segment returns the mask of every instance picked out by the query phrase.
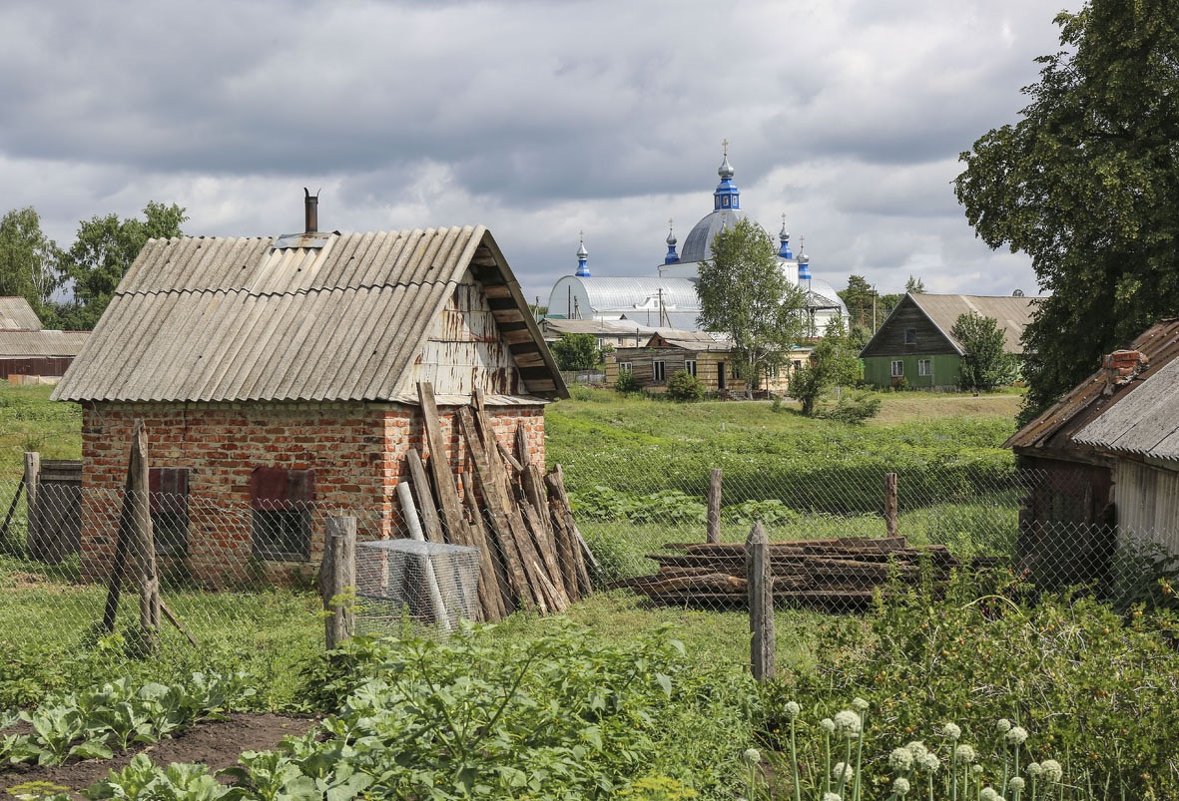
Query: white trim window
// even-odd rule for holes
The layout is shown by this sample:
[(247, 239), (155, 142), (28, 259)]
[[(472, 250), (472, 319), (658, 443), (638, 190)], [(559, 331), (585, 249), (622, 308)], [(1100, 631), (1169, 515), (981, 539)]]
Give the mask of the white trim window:
[(932, 360), (927, 358), (918, 360), (918, 375), (923, 377), (932, 376)]
[(663, 383), (666, 379), (666, 362), (662, 360), (656, 360), (652, 362), (653, 376), (653, 381), (656, 383)]
[(618, 368), (619, 372), (632, 372), (632, 362), (618, 362)]
[(891, 372), (891, 377), (904, 377), (904, 364), (903, 360), (892, 360), (890, 368)]
[(696, 378), (697, 375), (697, 360), (685, 360), (684, 365), (684, 371)]

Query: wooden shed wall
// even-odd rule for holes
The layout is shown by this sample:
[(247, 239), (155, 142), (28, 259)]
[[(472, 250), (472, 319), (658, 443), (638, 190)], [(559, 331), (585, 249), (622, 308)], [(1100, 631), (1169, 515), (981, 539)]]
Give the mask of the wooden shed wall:
[[(696, 360), (696, 377), (709, 392), (721, 391), (718, 385), (720, 365), (724, 363), (725, 379), (724, 391), (741, 392), (747, 387), (744, 379), (733, 377), (733, 364), (730, 352), (718, 351), (690, 351), (686, 349), (669, 347), (653, 348), (620, 348), (606, 359), (606, 383), (611, 386), (618, 380), (619, 363), (630, 363), (634, 374), (641, 387), (648, 391), (657, 393), (665, 391), (667, 381), (675, 372), (686, 369), (685, 361)], [(777, 378), (767, 376), (762, 383), (762, 388), (775, 393), (784, 393), (789, 385), (789, 377), (793, 371), (793, 364), (781, 366)], [(654, 361), (663, 361), (665, 365), (665, 380), (659, 383), (654, 380)]]
[(1120, 542), (1149, 540), (1165, 547), (1173, 554), (1179, 555), (1179, 472), (1179, 463), (1172, 469), (1157, 467), (1126, 459), (1119, 459), (1114, 469), (1114, 498), (1116, 502)]

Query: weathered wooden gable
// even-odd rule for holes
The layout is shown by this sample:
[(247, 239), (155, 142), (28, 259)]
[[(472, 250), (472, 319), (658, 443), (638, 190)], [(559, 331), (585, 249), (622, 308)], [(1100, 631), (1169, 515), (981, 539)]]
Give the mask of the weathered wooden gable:
[(468, 269), (429, 327), (421, 349), (415, 357), (401, 382), (400, 391), (411, 392), (421, 380), (432, 383), (437, 394), (455, 394), (468, 395), (478, 387), (488, 393), (501, 395), (518, 394), (522, 388), (518, 369), (493, 313), (485, 290)]
[(910, 298), (906, 297), (897, 306), (861, 353), (862, 359), (877, 356), (899, 356), (913, 354), (959, 354), (958, 350), (953, 343)]

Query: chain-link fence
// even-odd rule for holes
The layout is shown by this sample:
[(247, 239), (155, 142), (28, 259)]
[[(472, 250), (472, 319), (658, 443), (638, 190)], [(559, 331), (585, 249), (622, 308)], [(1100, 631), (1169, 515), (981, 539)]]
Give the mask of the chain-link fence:
[(150, 540), (133, 533), (134, 500), (121, 491), (82, 489), (79, 482), (0, 483), (0, 598), (0, 643), (58, 643), (64, 650), (137, 628), (155, 582), (161, 637), (197, 643), (272, 633), (304, 644), (323, 642), (323, 580), (319, 573), (331, 517), (355, 518), (355, 614), (360, 632), (380, 632), (409, 618), (450, 628), (460, 619), (497, 619), (515, 609), (562, 612), (590, 591), (635, 592), (645, 604), (727, 610), (747, 604), (746, 539), (758, 521), (768, 532), (774, 603), (842, 613), (867, 609), (875, 597), (921, 581), (943, 582), (955, 571), (1004, 570), (1031, 591), (1077, 588), (1121, 604), (1160, 593), (1177, 570), (1167, 539), (1156, 531), (1121, 531), (1107, 491), (1041, 471), (1019, 471), (1011, 465), (925, 465), (883, 473), (822, 470), (795, 479), (738, 471), (647, 471), (638, 463), (631, 471), (596, 475), (584, 469), (566, 472), (567, 496), (549, 505), (538, 497), (537, 483), (511, 471), (495, 492), (458, 480), (460, 522), (437, 534), (450, 513), (431, 491), (393, 499), (381, 509), (333, 509), (307, 502), (219, 505), (190, 492), (150, 492), (138, 507), (151, 521)]

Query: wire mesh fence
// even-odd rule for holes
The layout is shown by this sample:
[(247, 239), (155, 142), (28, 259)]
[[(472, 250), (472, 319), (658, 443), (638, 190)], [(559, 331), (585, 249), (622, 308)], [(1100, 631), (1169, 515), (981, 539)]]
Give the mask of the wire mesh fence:
[(879, 596), (924, 581), (944, 581), (954, 572), (1004, 570), (1031, 591), (1079, 588), (1120, 605), (1166, 592), (1177, 567), (1170, 530), (1131, 531), (1121, 528), (1110, 500), (1082, 481), (1006, 465), (926, 465), (884, 473), (823, 471), (793, 479), (741, 471), (655, 472), (638, 463), (630, 470), (598, 474), (582, 469), (566, 473), (568, 509), (540, 502), (522, 472), (478, 491), (459, 476), (461, 532), (407, 541), (419, 521), (451, 515), (433, 491), (419, 492), (414, 510), (392, 495), (380, 508), (339, 509), (309, 502), (217, 504), (192, 492), (148, 492), (142, 502), (152, 524), (150, 552), (127, 535), (129, 497), (126, 492), (82, 488), (78, 482), (0, 483), (0, 646), (54, 642), (66, 649), (137, 629), (146, 602), (140, 577), (148, 571), (158, 579), (161, 637), (196, 643), (273, 630), (304, 644), (323, 642), (323, 607), (320, 571), (329, 517), (356, 519), (355, 610), (358, 631), (378, 634), (409, 619), (451, 629), (462, 619), (493, 619), (516, 609), (559, 612), (584, 595), (579, 568), (595, 591), (635, 592), (646, 604), (730, 610), (747, 604), (746, 539), (757, 521), (768, 531), (774, 603), (841, 613), (865, 610)]

